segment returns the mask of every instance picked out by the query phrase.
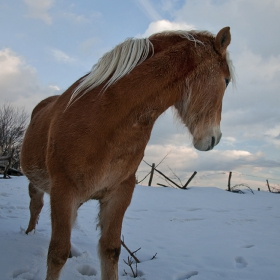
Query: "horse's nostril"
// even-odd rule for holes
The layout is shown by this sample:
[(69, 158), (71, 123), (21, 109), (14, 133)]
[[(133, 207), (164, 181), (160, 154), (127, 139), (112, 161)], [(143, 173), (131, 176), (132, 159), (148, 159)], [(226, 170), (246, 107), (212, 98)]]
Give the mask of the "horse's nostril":
[(213, 149), (215, 145), (215, 138), (216, 137), (212, 136), (211, 143), (211, 149)]

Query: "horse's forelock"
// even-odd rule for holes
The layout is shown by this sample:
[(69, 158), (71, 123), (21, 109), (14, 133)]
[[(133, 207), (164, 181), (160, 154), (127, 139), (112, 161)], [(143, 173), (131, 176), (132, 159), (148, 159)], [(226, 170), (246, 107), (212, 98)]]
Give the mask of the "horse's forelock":
[(226, 53), (226, 58), (229, 69), (231, 80), (231, 81), (234, 87), (235, 85), (236, 87), (236, 82), (235, 69), (233, 65), (232, 60), (230, 58), (229, 52)]
[[(199, 96), (205, 91), (201, 90), (204, 85), (201, 80), (186, 79), (185, 87), (183, 97), (179, 102), (175, 104), (175, 108), (174, 113), (175, 118), (181, 121), (189, 127), (189, 129), (193, 131), (193, 133), (198, 135), (204, 131), (204, 126), (202, 125), (205, 121), (200, 122), (201, 125), (198, 125), (196, 119), (198, 115), (204, 117), (204, 113), (208, 111), (211, 106), (211, 99)], [(230, 57), (229, 53), (227, 51), (226, 56), (226, 60), (228, 65), (231, 81), (234, 87), (236, 84), (235, 71), (234, 66)], [(198, 108), (192, 108), (193, 111), (190, 111), (190, 104), (194, 105), (194, 101), (192, 97), (193, 93), (193, 86), (197, 87), (196, 88), (195, 93), (198, 98), (196, 100), (204, 100), (203, 106), (201, 106), (199, 111), (195, 110)]]

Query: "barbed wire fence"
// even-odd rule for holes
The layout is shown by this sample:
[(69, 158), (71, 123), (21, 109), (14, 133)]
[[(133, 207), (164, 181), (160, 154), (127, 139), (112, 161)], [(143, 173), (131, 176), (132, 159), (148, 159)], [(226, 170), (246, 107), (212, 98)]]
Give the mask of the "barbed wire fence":
[[(211, 186), (220, 188), (224, 189), (228, 189), (230, 183), (232, 187), (237, 185), (241, 185), (247, 186), (255, 190), (269, 191), (271, 192), (280, 193), (280, 179), (268, 176), (267, 177), (260, 175), (249, 174), (247, 173), (235, 171), (213, 171), (209, 172), (205, 171), (188, 171), (188, 172), (180, 170), (173, 171), (169, 166), (163, 166), (157, 167), (164, 161), (162, 160), (158, 165), (146, 163), (148, 167), (142, 168), (144, 167), (139, 168), (136, 174), (137, 178), (137, 184), (142, 185), (162, 186), (166, 186), (176, 188), (183, 188), (185, 182), (191, 178), (190, 186)], [(156, 169), (162, 173), (171, 180), (170, 181), (158, 172), (154, 172), (153, 169)], [(176, 175), (180, 174), (180, 176)]]

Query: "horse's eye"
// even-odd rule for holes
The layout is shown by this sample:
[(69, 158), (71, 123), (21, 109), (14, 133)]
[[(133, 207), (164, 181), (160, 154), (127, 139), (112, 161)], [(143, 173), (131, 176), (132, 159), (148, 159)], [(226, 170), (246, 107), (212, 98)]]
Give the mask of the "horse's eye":
[(226, 78), (225, 77), (226, 88), (230, 82), (230, 79)]
[(229, 78), (225, 78), (225, 82), (226, 86), (227, 87), (230, 82), (230, 79)]

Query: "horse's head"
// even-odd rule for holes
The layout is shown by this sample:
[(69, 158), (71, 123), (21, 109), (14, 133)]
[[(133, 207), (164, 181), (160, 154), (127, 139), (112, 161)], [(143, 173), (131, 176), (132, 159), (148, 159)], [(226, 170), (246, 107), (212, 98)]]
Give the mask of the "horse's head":
[(228, 57), (227, 48), (230, 43), (231, 37), (229, 27), (225, 27), (214, 37), (206, 33), (195, 32), (194, 37), (201, 42), (196, 42), (196, 47), (194, 47), (192, 64), (193, 69), (187, 79), (187, 86), (183, 98), (174, 105), (178, 112), (180, 117), (193, 136), (193, 143), (195, 148), (202, 151), (212, 150), (214, 146), (218, 144), (221, 138), (222, 134), (220, 130), (220, 126), (222, 106), (222, 101), (225, 90), (232, 77), (231, 63)]

